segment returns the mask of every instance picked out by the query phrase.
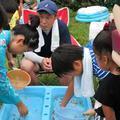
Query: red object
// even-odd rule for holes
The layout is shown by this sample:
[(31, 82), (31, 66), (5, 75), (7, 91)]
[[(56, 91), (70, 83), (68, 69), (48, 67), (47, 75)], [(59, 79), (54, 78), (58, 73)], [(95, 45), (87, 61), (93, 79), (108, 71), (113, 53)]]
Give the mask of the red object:
[(24, 24), (28, 23), (29, 19), (29, 15), (34, 14), (32, 15), (37, 15), (37, 12), (29, 9), (24, 9), (23, 12), (23, 18)]
[[(57, 15), (60, 20), (64, 21), (64, 22), (68, 27), (69, 23), (69, 9), (66, 7), (62, 7), (64, 8), (60, 8), (58, 11)], [(28, 23), (29, 19), (29, 15), (32, 14), (37, 15), (37, 12), (29, 9), (24, 9), (23, 12), (23, 19), (25, 24)], [(71, 36), (71, 41), (73, 45), (77, 45), (80, 46), (80, 45), (75, 38), (71, 35), (70, 38)]]
[(79, 42), (71, 35), (70, 34), (71, 40), (72, 45), (75, 45), (80, 46)]
[(113, 50), (114, 50), (119, 53), (120, 53), (120, 32), (117, 31), (117, 30), (113, 30), (115, 31), (112, 31), (112, 44)]
[(68, 27), (69, 23), (69, 9), (66, 7), (62, 7), (64, 8), (60, 8), (58, 11), (57, 15), (60, 20), (64, 21), (64, 22)]
[[(67, 7), (62, 7), (64, 8), (60, 8), (58, 11), (57, 15), (60, 20), (62, 20), (68, 27), (69, 21), (69, 9)], [(33, 10), (28, 9), (24, 9), (23, 12), (23, 19), (25, 24), (28, 23), (29, 19), (29, 15), (32, 14), (37, 15), (37, 12)]]

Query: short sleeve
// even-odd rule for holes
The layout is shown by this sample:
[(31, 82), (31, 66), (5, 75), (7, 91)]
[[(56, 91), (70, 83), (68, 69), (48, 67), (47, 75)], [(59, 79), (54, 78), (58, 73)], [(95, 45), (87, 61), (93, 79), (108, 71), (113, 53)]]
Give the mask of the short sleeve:
[(91, 57), (92, 59), (93, 73), (93, 74), (101, 80), (105, 78), (109, 73), (108, 71), (105, 71), (101, 69), (100, 68), (97, 63), (95, 55), (95, 53), (94, 53), (92, 48), (89, 48)]

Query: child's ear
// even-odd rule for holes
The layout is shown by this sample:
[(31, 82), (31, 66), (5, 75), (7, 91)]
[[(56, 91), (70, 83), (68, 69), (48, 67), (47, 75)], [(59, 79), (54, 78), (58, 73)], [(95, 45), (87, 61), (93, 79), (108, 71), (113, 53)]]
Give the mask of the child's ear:
[(22, 39), (19, 39), (15, 42), (21, 45), (23, 45), (24, 41), (24, 39), (20, 38)]
[(73, 66), (74, 70), (77, 70), (82, 68), (82, 61), (78, 60), (77, 60), (73, 62)]
[(105, 66), (109, 63), (109, 59), (108, 56), (104, 55), (102, 57), (102, 62)]

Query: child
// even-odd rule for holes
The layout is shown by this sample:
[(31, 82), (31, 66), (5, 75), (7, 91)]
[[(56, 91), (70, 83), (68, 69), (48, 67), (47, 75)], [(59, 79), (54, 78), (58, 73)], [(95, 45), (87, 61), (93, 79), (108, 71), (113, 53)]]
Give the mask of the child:
[[(119, 120), (120, 118), (120, 111), (119, 113), (120, 108), (120, 104), (119, 99), (120, 99), (119, 95), (120, 89), (119, 90), (120, 80), (120, 60), (119, 62), (120, 56), (119, 54), (120, 50), (120, 46), (119, 48), (120, 42), (120, 36), (118, 32), (112, 28), (108, 26), (98, 34), (93, 43), (94, 50), (96, 54), (97, 60), (97, 61), (102, 69), (109, 70), (111, 73), (107, 76), (109, 77), (104, 78), (100, 83), (99, 87), (95, 95), (95, 97), (98, 101), (102, 103), (102, 107), (100, 107), (97, 109), (90, 111), (89, 110), (89, 114), (93, 113), (96, 114), (96, 113), (101, 116), (106, 118), (106, 120)], [(88, 115), (88, 112), (87, 113)]]
[[(115, 61), (117, 62), (115, 63), (112, 58), (112, 52), (113, 48), (114, 50), (116, 49), (115, 46), (112, 48), (112, 40), (113, 42), (115, 35), (113, 38), (112, 35), (113, 35), (115, 31), (113, 31), (114, 29), (114, 27), (111, 28), (111, 25), (114, 23), (111, 23), (110, 26), (107, 27), (98, 34), (93, 43), (94, 50), (97, 58), (97, 61), (101, 68), (103, 69), (111, 72), (108, 76), (101, 81), (100, 82), (99, 87), (95, 95), (95, 99), (102, 103), (102, 107), (106, 120), (120, 120), (120, 94), (119, 96), (120, 90), (120, 67), (117, 65), (120, 65), (120, 64), (119, 60)], [(117, 54), (117, 59), (119, 59), (120, 56), (118, 55)], [(115, 53), (113, 56), (114, 58), (116, 55)], [(120, 44), (120, 42), (119, 42), (115, 44)], [(119, 39), (120, 41), (120, 38)], [(120, 48), (119, 49), (120, 51)]]
[[(119, 67), (120, 65), (120, 61), (119, 63), (120, 56), (119, 52), (120, 54), (120, 33), (118, 32), (120, 29), (120, 21), (119, 17), (120, 9), (119, 5), (114, 5), (113, 10), (113, 12), (115, 23), (117, 30), (114, 30), (112, 33), (112, 37), (111, 35), (112, 39), (112, 50), (113, 48), (112, 53), (112, 59)], [(93, 110), (89, 110), (84, 114), (93, 115), (97, 116), (96, 118), (98, 119), (98, 115), (100, 115), (103, 116), (104, 118), (103, 110), (102, 112), (102, 107), (98, 107), (100, 108)], [(100, 120), (102, 118), (99, 116)]]
[[(0, 4), (0, 6), (0, 40), (0, 101), (1, 101), (7, 104), (15, 104), (18, 109), (19, 112), (21, 116), (23, 116), (27, 115), (28, 111), (26, 107), (23, 102), (22, 102), (20, 98), (15, 92), (15, 91), (11, 85), (8, 78), (6, 72), (7, 74), (6, 65), (5, 67), (6, 59), (6, 50), (7, 50), (12, 53), (16, 54), (21, 53), (25, 51), (36, 49), (38, 46), (38, 37), (39, 37), (38, 33), (36, 29), (37, 26), (32, 26), (32, 22), (31, 20), (31, 25), (26, 24), (24, 25), (19, 25), (14, 28), (12, 32), (12, 34), (10, 37), (10, 31), (4, 30), (1, 29), (7, 24), (7, 19), (6, 14), (4, 10)], [(11, 40), (10, 42), (10, 38), (11, 36)]]
[[(68, 89), (65, 96), (62, 101), (61, 106), (64, 107), (65, 107), (68, 102), (72, 96), (74, 91), (75, 96), (79, 96), (78, 97), (82, 95), (86, 97), (90, 97), (94, 95), (93, 89), (92, 80), (93, 79), (92, 74), (96, 75), (99, 79), (103, 79), (105, 77), (109, 74), (109, 72), (103, 71), (99, 68), (96, 62), (95, 56), (92, 49), (84, 48), (79, 46), (69, 45), (62, 45), (62, 46), (57, 48), (52, 54), (51, 61), (52, 59), (52, 68), (55, 74), (59, 76), (61, 80), (69, 80), (71, 76), (71, 80), (69, 84)], [(75, 79), (76, 77), (77, 76), (79, 82), (76, 83), (77, 80)], [(81, 83), (81, 87), (79, 91), (79, 89), (77, 89), (77, 87), (79, 88), (79, 86)], [(91, 65), (93, 67), (87, 67)], [(79, 81), (82, 80), (82, 82)], [(82, 84), (85, 83), (85, 85)], [(74, 82), (73, 80), (74, 77)], [(83, 89), (81, 89), (82, 88), (83, 86)], [(82, 93), (84, 94), (81, 94)]]

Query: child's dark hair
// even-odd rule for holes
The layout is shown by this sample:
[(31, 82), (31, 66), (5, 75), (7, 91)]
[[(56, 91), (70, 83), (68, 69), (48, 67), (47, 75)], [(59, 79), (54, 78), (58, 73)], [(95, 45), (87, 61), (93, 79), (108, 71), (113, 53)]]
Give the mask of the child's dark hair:
[(31, 26), (36, 27), (38, 27), (39, 23), (40, 25), (40, 20), (39, 16), (31, 14), (29, 16), (29, 21), (30, 19)]
[(36, 25), (33, 21), (33, 19), (34, 19), (38, 17), (39, 16), (34, 16), (34, 18), (31, 16), (30, 19), (30, 24), (24, 24), (18, 25), (13, 28), (14, 35), (24, 35), (25, 39), (24, 44), (28, 46), (28, 47), (33, 49), (33, 50), (37, 48), (38, 46), (39, 39), (39, 35), (37, 29), (37, 28), (39, 24), (39, 22), (36, 22)]
[(93, 47), (95, 52), (96, 52), (100, 55), (104, 53), (110, 53), (111, 55), (112, 51), (112, 31), (116, 29), (114, 21), (108, 23), (106, 23), (103, 29), (96, 37), (93, 42)]
[(2, 5), (0, 3), (0, 29), (8, 25), (8, 19), (7, 14)]
[(68, 44), (64, 44), (57, 48), (55, 50), (52, 54), (51, 58), (52, 62), (52, 67), (53, 71), (56, 75), (60, 77), (61, 76), (65, 74), (74, 70), (73, 66), (73, 62), (77, 60), (82, 60), (83, 56), (83, 49), (82, 47)]
[(19, 6), (17, 2), (15, 1), (17, 0), (0, 0), (1, 5), (3, 6), (7, 13), (14, 13), (17, 9), (18, 11), (18, 6)]

